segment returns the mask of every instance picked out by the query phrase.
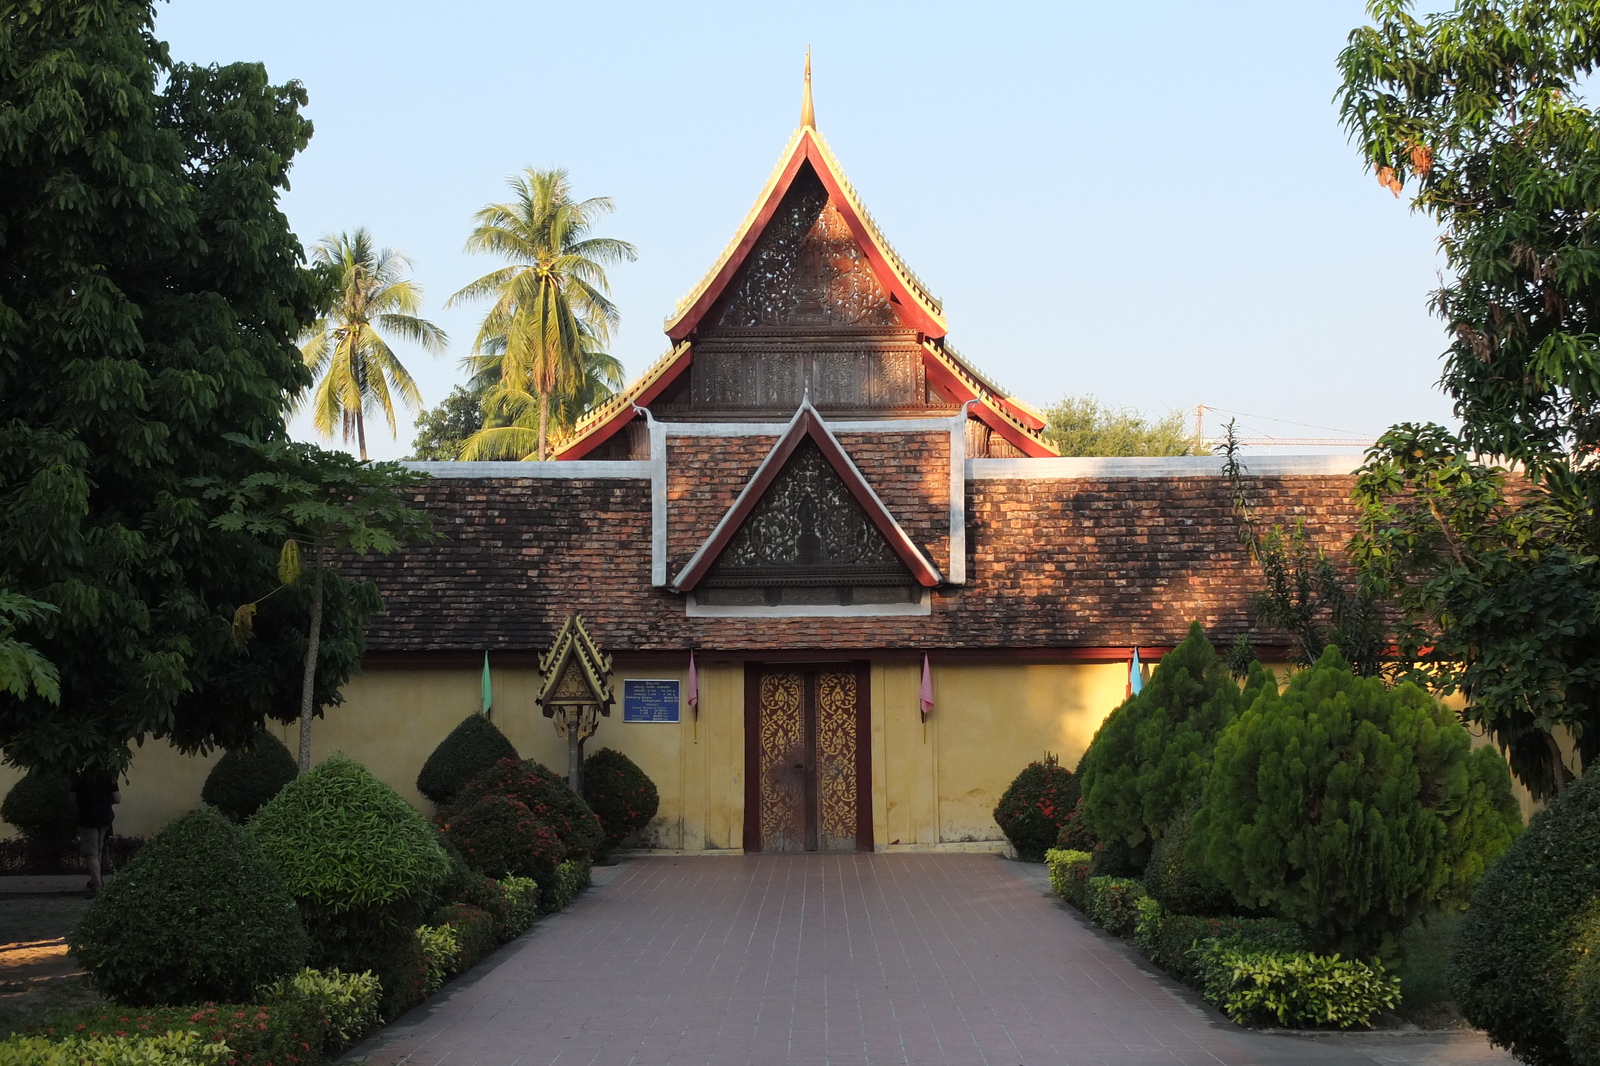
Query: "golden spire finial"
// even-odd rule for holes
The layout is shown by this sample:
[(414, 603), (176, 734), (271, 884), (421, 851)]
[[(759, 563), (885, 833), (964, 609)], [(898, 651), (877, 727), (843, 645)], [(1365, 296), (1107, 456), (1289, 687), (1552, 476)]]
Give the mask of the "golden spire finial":
[(801, 126), (815, 128), (815, 119), (812, 92), (812, 83), (810, 48), (808, 45), (806, 55), (803, 96), (801, 111)]

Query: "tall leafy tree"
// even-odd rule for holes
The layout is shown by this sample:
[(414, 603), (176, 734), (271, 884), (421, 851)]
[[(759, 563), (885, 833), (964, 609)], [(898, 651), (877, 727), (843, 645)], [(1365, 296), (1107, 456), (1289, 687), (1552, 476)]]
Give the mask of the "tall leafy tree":
[(375, 247), (369, 230), (362, 228), (325, 238), (312, 249), (311, 260), (328, 282), (328, 297), (321, 315), (305, 330), (302, 355), (319, 382), (308, 399), (316, 429), (330, 439), (340, 429), (344, 440), (357, 439), (361, 460), (368, 459), (364, 417), (368, 411), (382, 412), (393, 436), (397, 432), (394, 399), (414, 412), (422, 408), (419, 388), (383, 335), (401, 337), (433, 353), (444, 351), (448, 338), (442, 329), (419, 316), (423, 295), (417, 283), (404, 275), (411, 261), (395, 250)]
[[(1362, 478), (1368, 520), (1355, 547), (1371, 589), (1394, 597), (1407, 613), (1410, 637), (1427, 637), (1436, 687), (1458, 686), (1470, 699), (1468, 714), (1491, 730), (1524, 781), (1540, 796), (1558, 791), (1570, 775), (1549, 730), (1566, 725), (1588, 758), (1600, 753), (1600, 696), (1591, 646), (1600, 581), (1600, 470), (1593, 461), (1600, 444), (1600, 257), (1593, 223), (1600, 209), (1600, 118), (1579, 93), (1600, 58), (1600, 4), (1593, 0), (1459, 0), (1451, 9), (1417, 18), (1405, 0), (1376, 0), (1368, 6), (1374, 24), (1354, 30), (1341, 57), (1343, 121), (1380, 183), (1439, 224), (1447, 273), (1432, 302), (1449, 335), (1442, 381), (1462, 422), (1458, 438), (1436, 427), (1397, 426), (1375, 450)], [(1523, 474), (1510, 483), (1489, 463), (1463, 458), (1472, 452), (1517, 461)]]
[[(502, 404), (536, 403), (538, 412), (535, 456), (546, 459), (551, 411), (560, 396), (578, 394), (586, 381), (585, 353), (602, 351), (618, 318), (605, 272), (606, 264), (637, 258), (632, 244), (590, 234), (598, 218), (614, 209), (609, 197), (574, 200), (566, 170), (528, 169), (507, 182), (515, 195), (511, 201), (489, 205), (477, 213), (466, 250), (502, 258), (509, 264), (477, 279), (452, 296), (447, 305), (484, 298), (493, 301), (474, 342), (474, 354), (492, 355), (499, 344)], [(517, 436), (502, 454), (527, 454)]]
[(479, 352), (465, 360), (472, 371), (471, 385), (480, 390), (484, 421), (477, 431), (463, 442), (460, 458), (469, 460), (510, 456), (527, 459), (539, 455), (541, 419), (547, 430), (565, 436), (585, 413), (614, 396), (625, 382), (621, 361), (602, 351), (587, 326), (580, 326), (580, 344), (574, 381), (561, 392), (549, 398), (548, 406), (538, 397), (506, 384), (503, 365), (508, 338), (500, 336), (487, 339)]
[(1153, 419), (1133, 409), (1110, 406), (1090, 396), (1069, 396), (1045, 410), (1046, 421), (1045, 436), (1064, 456), (1175, 456), (1209, 454), (1210, 446), (1188, 430), (1182, 412), (1174, 410)]
[[(43, 689), (0, 692), (0, 744), (11, 761), (64, 768), (123, 762), (134, 739), (167, 736), (189, 749), (241, 740), (282, 704), (276, 685), (293, 644), (271, 639), (240, 649), (228, 631), (232, 609), (270, 581), (276, 552), (251, 537), (213, 526), (214, 508), (191, 483), (198, 476), (237, 480), (260, 469), (260, 455), (226, 433), (267, 441), (284, 439), (283, 401), (310, 383), (295, 340), (312, 316), (317, 287), (277, 201), (293, 158), (312, 133), (299, 84), (271, 85), (261, 65), (175, 66), (152, 33), (152, 6), (136, 0), (20, 0), (6, 5), (0, 21), (0, 588), (56, 609), (10, 616), (8, 639), (26, 643), (59, 671), (59, 704)], [(269, 630), (293, 603), (272, 604)], [(319, 687), (341, 680), (319, 672)]]

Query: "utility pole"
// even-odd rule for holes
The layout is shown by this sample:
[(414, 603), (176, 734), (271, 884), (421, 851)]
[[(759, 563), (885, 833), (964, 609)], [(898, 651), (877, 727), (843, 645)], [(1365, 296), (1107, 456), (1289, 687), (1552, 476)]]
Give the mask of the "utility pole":
[(1194, 437), (1197, 444), (1204, 440), (1203, 430), (1203, 419), (1204, 405), (1196, 405), (1195, 416)]

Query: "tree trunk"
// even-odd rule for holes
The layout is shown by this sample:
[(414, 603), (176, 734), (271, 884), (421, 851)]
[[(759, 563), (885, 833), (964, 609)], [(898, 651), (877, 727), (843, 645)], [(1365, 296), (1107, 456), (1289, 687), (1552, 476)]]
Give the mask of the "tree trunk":
[(364, 430), (364, 420), (362, 411), (358, 408), (355, 415), (359, 446), (360, 457), (363, 463), (368, 461), (367, 447)]
[(299, 737), (298, 772), (305, 775), (311, 764), (311, 731), (314, 712), (314, 691), (323, 609), (323, 590), (324, 572), (322, 564), (322, 545), (319, 539), (313, 550), (314, 573), (308, 637), (304, 663)]
[(540, 391), (540, 414), (538, 444), (538, 460), (542, 462), (547, 458), (546, 449), (548, 414), (548, 392)]
[(1559, 797), (1563, 792), (1572, 779), (1572, 775), (1565, 764), (1559, 744), (1552, 733), (1547, 732), (1545, 736), (1552, 764), (1552, 776), (1555, 796)]

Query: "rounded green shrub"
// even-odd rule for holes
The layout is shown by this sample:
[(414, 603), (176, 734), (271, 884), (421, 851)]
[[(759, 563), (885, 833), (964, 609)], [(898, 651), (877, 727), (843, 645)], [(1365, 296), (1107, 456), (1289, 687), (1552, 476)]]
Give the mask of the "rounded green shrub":
[(429, 924), (435, 926), (448, 926), (456, 935), (459, 953), (456, 962), (456, 972), (465, 971), (490, 954), (496, 946), (495, 921), (492, 915), (481, 908), (466, 903), (452, 903), (439, 907), (429, 919)]
[(1163, 835), (1153, 845), (1143, 879), (1148, 894), (1174, 914), (1200, 916), (1225, 915), (1235, 912), (1238, 906), (1229, 891), (1203, 864), (1203, 857), (1188, 854), (1194, 818), (1200, 806), (1197, 796), (1170, 820)]
[(1563, 1005), (1579, 946), (1585, 943), (1584, 918), (1600, 899), (1600, 774), (1590, 768), (1532, 820), (1478, 884), (1459, 931), (1449, 969), (1450, 986), (1460, 1013), (1519, 1059), (1537, 1066), (1567, 1066), (1595, 1061), (1577, 1056), (1568, 1042), (1569, 1020)]
[(282, 742), (274, 735), (263, 730), (257, 733), (247, 745), (227, 751), (208, 774), (201, 793), (202, 800), (216, 808), (231, 820), (241, 823), (248, 820), (298, 774), (298, 763)]
[(567, 849), (554, 828), (519, 799), (502, 793), (490, 793), (473, 798), (464, 798), (440, 815), (441, 827), (448, 842), (460, 852), (467, 866), (482, 876), (497, 878), (511, 876), (531, 878), (543, 885), (551, 884), (556, 866), (565, 859)]
[(118, 1001), (135, 1005), (176, 1004), (248, 999), (259, 985), (296, 972), (304, 964), (310, 946), (293, 898), (258, 846), (238, 827), (212, 809), (203, 808), (180, 817), (158, 833), (106, 887), (70, 934), (70, 947), (100, 990)]
[[(1197, 623), (1193, 623), (1185, 640), (1163, 657), (1142, 692), (1127, 699), (1104, 720), (1084, 757), (1081, 785), (1086, 819), (1102, 842), (1119, 842), (1131, 849), (1129, 864), (1138, 871), (1147, 862), (1152, 842), (1160, 836), (1168, 822), (1203, 786), (1216, 738), (1243, 708), (1245, 697)], [(1267, 682), (1259, 667), (1249, 684), (1259, 686)]]
[(1336, 649), (1328, 649), (1313, 667), (1295, 674), (1282, 696), (1269, 686), (1217, 740), (1200, 810), (1193, 823), (1195, 853), (1243, 906), (1259, 907), (1304, 926), (1317, 949), (1369, 954), (1439, 904), (1466, 900), (1483, 869), (1507, 848), (1522, 824), (1505, 763), (1492, 748), (1472, 749), (1467, 731), (1423, 690), (1409, 683), (1387, 688), (1381, 679), (1357, 677)]
[(1015, 849), (1020, 860), (1027, 862), (1043, 862), (1045, 851), (1055, 846), (1062, 827), (1079, 799), (1077, 778), (1072, 772), (1060, 766), (1055, 756), (1047, 754), (1043, 762), (1033, 762), (1023, 769), (1007, 788), (993, 812), (994, 819)]
[(9, 790), (0, 805), (0, 819), (16, 827), (29, 843), (43, 849), (59, 849), (77, 836), (77, 819), (75, 802), (70, 790), (70, 781), (65, 775), (37, 769), (30, 771)]
[(585, 801), (571, 790), (565, 779), (533, 760), (521, 762), (505, 758), (471, 780), (462, 790), (455, 801), (440, 813), (442, 823), (452, 821), (457, 811), (465, 810), (482, 797), (490, 795), (507, 796), (524, 804), (535, 817), (555, 831), (565, 850), (564, 858), (593, 859), (603, 838), (602, 824)]
[(419, 791), (438, 806), (452, 802), (470, 780), (503, 759), (517, 760), (519, 756), (515, 748), (499, 729), (483, 714), (477, 713), (468, 716), (435, 748), (423, 765), (416, 782)]
[(1565, 1040), (1573, 1061), (1589, 1066), (1600, 1062), (1600, 900), (1596, 900), (1574, 924), (1575, 934), (1571, 940), (1569, 950), (1573, 961), (1562, 990), (1561, 1013), (1565, 1031)]
[(617, 847), (624, 839), (646, 826), (659, 810), (659, 793), (653, 781), (628, 756), (609, 748), (602, 748), (585, 759), (583, 774), (583, 797), (600, 821), (604, 832), (600, 850), (608, 851)]
[(432, 905), (434, 892), (450, 875), (450, 862), (431, 825), (394, 790), (346, 756), (335, 755), (286, 786), (251, 819), (245, 829), (278, 871), (298, 905), (313, 942), (312, 965), (357, 972), (373, 968), (387, 988), (396, 977), (383, 967), (410, 964), (402, 944)]

